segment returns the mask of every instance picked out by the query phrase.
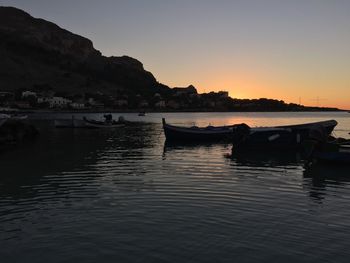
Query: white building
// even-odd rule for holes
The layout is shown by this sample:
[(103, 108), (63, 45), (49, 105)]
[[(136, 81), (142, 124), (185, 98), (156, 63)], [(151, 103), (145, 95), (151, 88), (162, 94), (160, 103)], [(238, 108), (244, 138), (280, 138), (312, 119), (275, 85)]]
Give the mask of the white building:
[(29, 91), (25, 91), (23, 92), (22, 93), (22, 98), (26, 98), (30, 96), (37, 97), (37, 94), (35, 92)]
[(221, 98), (228, 98), (229, 97), (229, 93), (226, 91), (219, 91), (218, 93)]
[(128, 101), (124, 99), (120, 99), (115, 101), (115, 105), (119, 107), (128, 106)]
[(160, 101), (155, 103), (155, 107), (160, 108), (164, 108), (166, 105), (165, 101), (163, 100)]
[(74, 109), (84, 109), (85, 108), (85, 104), (80, 102), (74, 102), (69, 105)]
[(49, 100), (50, 106), (50, 108), (63, 108), (69, 106), (67, 105), (72, 103), (72, 101), (71, 100), (61, 97), (54, 97)]
[(171, 108), (176, 109), (180, 108), (180, 104), (173, 100), (169, 100), (171, 101), (168, 101), (167, 106)]
[(37, 103), (42, 104), (40, 103), (50, 102), (51, 98), (47, 97), (38, 97), (37, 99)]
[(142, 100), (139, 104), (138, 106), (142, 108), (143, 107), (149, 107), (149, 103), (145, 100)]

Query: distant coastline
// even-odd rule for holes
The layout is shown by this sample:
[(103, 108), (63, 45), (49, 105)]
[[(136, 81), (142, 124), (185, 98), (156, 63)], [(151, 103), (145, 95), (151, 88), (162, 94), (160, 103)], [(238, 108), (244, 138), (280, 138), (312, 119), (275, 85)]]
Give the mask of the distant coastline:
[[(10, 113), (33, 114), (46, 114), (57, 113), (68, 114), (91, 113), (133, 113), (137, 114), (141, 111), (131, 109), (127, 110), (105, 109), (97, 109), (75, 110), (62, 110), (52, 109), (54, 110), (46, 109), (34, 109), (32, 110), (26, 110), (4, 111), (0, 111), (2, 113)], [(242, 113), (247, 112), (247, 113), (252, 112), (256, 113), (257, 112), (272, 112), (270, 113), (277, 112), (275, 113), (288, 112), (292, 113), (295, 112), (350, 112), (347, 110), (338, 109), (336, 110), (310, 110), (288, 111), (267, 111), (269, 110), (263, 111), (217, 111), (213, 110), (211, 111), (201, 110), (203, 111), (197, 110), (160, 110), (162, 111), (154, 110), (146, 110), (145, 113), (211, 113), (215, 112), (222, 113), (233, 113), (238, 112)]]

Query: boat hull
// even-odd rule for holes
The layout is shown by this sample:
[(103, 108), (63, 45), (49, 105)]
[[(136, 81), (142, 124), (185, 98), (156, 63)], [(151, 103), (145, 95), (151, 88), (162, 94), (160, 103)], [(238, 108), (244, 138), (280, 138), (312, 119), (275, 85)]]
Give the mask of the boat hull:
[(245, 135), (236, 134), (234, 135), (233, 144), (234, 148), (238, 149), (243, 148), (260, 148), (264, 147), (273, 148), (300, 148), (303, 142), (310, 139), (325, 141), (334, 129), (337, 124), (336, 120), (325, 121), (319, 122), (302, 124), (298, 125), (294, 125), (259, 128), (251, 128), (249, 134)]
[(318, 162), (326, 163), (343, 164), (350, 164), (350, 152), (317, 152), (314, 154), (314, 158), (317, 159)]
[(187, 142), (202, 142), (225, 141), (231, 141), (233, 132), (233, 125), (229, 126), (223, 126), (215, 127), (209, 126), (204, 128), (196, 127), (197, 126), (191, 127), (183, 127), (171, 125), (166, 123), (163, 117), (163, 128), (165, 135), (167, 141), (182, 142), (180, 141)]
[(173, 127), (166, 126), (168, 127), (164, 127), (165, 136), (167, 141), (189, 141), (187, 142), (194, 141), (221, 141), (223, 140), (228, 141), (233, 138), (232, 137), (232, 129), (223, 129), (219, 131), (203, 131), (197, 130), (194, 128), (193, 130), (187, 129), (189, 130), (177, 129)]
[(348, 144), (326, 143), (319, 148), (321, 149), (316, 149), (313, 155), (313, 158), (317, 160), (317, 162), (327, 163), (342, 164), (350, 164), (350, 145)]

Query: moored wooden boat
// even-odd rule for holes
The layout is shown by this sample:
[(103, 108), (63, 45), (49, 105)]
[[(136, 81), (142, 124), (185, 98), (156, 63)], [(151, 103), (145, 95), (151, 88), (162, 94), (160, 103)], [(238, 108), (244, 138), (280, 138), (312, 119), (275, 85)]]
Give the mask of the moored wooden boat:
[(300, 147), (303, 142), (308, 139), (317, 137), (318, 140), (326, 141), (328, 137), (332, 132), (337, 123), (334, 119), (325, 121), (301, 124), (296, 125), (292, 125), (269, 127), (261, 127), (251, 128), (244, 133), (236, 132), (233, 135), (233, 145), (235, 149), (244, 148), (257, 148), (261, 147), (278, 148), (296, 148)]
[(234, 128), (238, 125), (222, 126), (218, 126), (196, 127), (198, 126), (186, 127), (178, 126), (167, 124), (164, 118), (162, 120), (164, 132), (166, 137), (166, 141), (186, 141), (190, 142), (201, 141), (231, 141)]
[(345, 149), (346, 151), (343, 150), (334, 152), (317, 152), (314, 154), (314, 158), (319, 162), (333, 163), (336, 164), (350, 164), (350, 149)]
[(82, 119), (77, 119), (73, 115), (71, 119), (58, 119), (54, 120), (54, 124), (56, 128), (114, 128), (123, 126), (127, 123), (129, 123), (129, 122), (125, 120), (123, 116), (119, 116), (118, 121), (113, 120), (111, 114), (107, 114), (103, 116), (105, 117), (105, 121), (101, 121), (92, 119), (88, 119), (85, 117)]
[(340, 164), (350, 164), (350, 140), (346, 140), (340, 143), (336, 140), (331, 142), (327, 142), (322, 144), (317, 143), (313, 145), (313, 150), (311, 156), (311, 160), (314, 161), (323, 163)]

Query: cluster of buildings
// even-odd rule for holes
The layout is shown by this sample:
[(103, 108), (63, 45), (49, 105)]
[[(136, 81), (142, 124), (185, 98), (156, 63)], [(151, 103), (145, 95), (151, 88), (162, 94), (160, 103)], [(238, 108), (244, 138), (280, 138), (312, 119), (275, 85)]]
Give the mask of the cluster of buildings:
[(198, 94), (196, 89), (192, 86), (185, 88), (172, 88), (172, 94), (165, 96), (160, 95), (159, 93), (155, 93), (152, 98), (140, 100), (138, 104), (138, 108), (150, 108), (172, 110), (200, 109), (218, 107), (224, 104), (225, 100), (230, 99), (228, 92), (224, 91), (206, 93), (202, 94)]
[[(39, 92), (28, 90), (22, 91), (17, 94), (9, 92), (0, 92), (0, 104), (3, 106), (9, 106), (23, 109), (40, 108), (63, 109), (73, 109), (80, 110), (94, 108), (136, 109), (143, 109), (147, 110), (154, 109), (175, 110), (200, 108), (204, 107), (209, 108), (220, 106), (225, 99), (229, 99), (228, 92), (224, 91), (199, 94), (193, 85), (183, 88), (173, 88), (169, 94), (165, 94), (156, 93), (145, 96), (141, 96), (140, 94), (115, 96), (107, 95), (99, 92), (95, 94), (67, 95), (68, 96), (59, 95), (51, 90)], [(7, 98), (2, 100), (1, 98)]]
[(33, 91), (28, 90), (22, 92), (18, 95), (13, 92), (0, 92), (0, 101), (3, 106), (8, 106), (17, 108), (22, 109), (29, 109), (38, 107), (39, 108), (63, 108), (84, 109), (86, 106), (85, 102), (75, 101), (71, 99), (60, 96), (55, 96), (53, 91), (47, 91), (42, 93), (38, 93)]
[[(47, 106), (50, 108), (66, 108), (70, 107), (76, 109), (84, 109), (86, 105), (82, 102), (76, 101), (74, 102), (70, 99), (64, 97), (58, 96), (54, 96), (51, 91), (51, 94), (47, 94), (47, 92), (44, 93), (46, 94), (37, 94), (36, 92), (30, 91), (26, 91), (22, 92), (22, 100), (30, 103), (31, 101), (35, 101), (38, 106), (43, 105), (44, 107)], [(33, 105), (27, 105), (30, 107)]]

